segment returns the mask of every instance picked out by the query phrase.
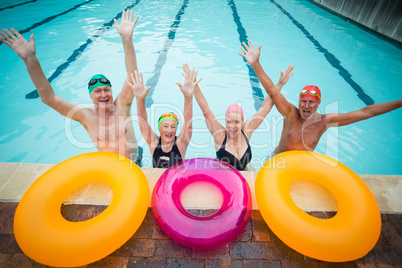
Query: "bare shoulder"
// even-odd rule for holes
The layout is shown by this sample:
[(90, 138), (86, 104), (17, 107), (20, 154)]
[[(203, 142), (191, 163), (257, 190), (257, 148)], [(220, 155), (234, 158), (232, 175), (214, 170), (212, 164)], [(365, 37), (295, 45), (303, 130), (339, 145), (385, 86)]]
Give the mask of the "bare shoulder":
[(75, 106), (76, 109), (79, 109), (79, 114), (77, 117), (77, 121), (78, 121), (83, 125), (85, 126), (92, 125), (94, 121), (95, 122), (98, 123), (98, 116), (97, 116), (93, 107), (87, 108), (89, 107), (84, 107), (80, 105)]
[(335, 113), (330, 113), (321, 115), (322, 117), (322, 121), (323, 121), (327, 124), (329, 124), (336, 120), (339, 116), (341, 114)]
[(115, 115), (119, 116), (124, 115), (122, 116), (127, 117), (130, 115), (131, 109), (131, 103), (127, 104), (123, 104), (120, 97), (120, 93), (113, 102), (112, 106), (110, 107), (110, 111), (112, 111)]
[(221, 146), (227, 134), (227, 132), (225, 128), (223, 127), (217, 130), (212, 134), (213, 136), (213, 137), (215, 144)]
[(291, 107), (291, 112), (288, 114), (290, 115), (284, 116), (284, 120), (287, 121), (300, 120), (300, 114), (299, 110), (295, 105), (291, 104), (290, 103)]

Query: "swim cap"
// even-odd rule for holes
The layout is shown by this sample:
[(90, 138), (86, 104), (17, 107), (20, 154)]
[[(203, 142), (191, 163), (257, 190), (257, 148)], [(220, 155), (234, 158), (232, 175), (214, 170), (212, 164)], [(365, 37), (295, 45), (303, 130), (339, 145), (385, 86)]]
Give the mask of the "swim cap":
[(89, 94), (91, 94), (93, 90), (97, 87), (102, 86), (109, 86), (111, 89), (111, 84), (109, 80), (104, 75), (100, 74), (95, 74), (89, 81), (88, 86)]
[(300, 92), (299, 97), (302, 98), (311, 98), (315, 100), (320, 104), (321, 102), (321, 93), (320, 89), (316, 86), (312, 85), (307, 85), (309, 86), (305, 86)]
[(243, 120), (244, 120), (244, 116), (242, 108), (240, 106), (236, 104), (233, 104), (229, 106), (226, 111), (226, 115), (230, 112), (234, 112), (232, 111), (239, 112), (242, 116)]
[(159, 129), (162, 123), (165, 119), (170, 118), (174, 119), (176, 121), (176, 125), (178, 125), (178, 119), (177, 115), (171, 112), (167, 112), (163, 114), (162, 114), (159, 119), (158, 122), (158, 129)]

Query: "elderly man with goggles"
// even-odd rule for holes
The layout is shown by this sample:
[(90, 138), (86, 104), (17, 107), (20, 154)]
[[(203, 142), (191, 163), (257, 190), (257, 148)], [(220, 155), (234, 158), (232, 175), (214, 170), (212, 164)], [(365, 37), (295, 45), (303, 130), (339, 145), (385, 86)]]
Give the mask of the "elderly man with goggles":
[[(88, 84), (89, 95), (95, 105), (90, 108), (73, 104), (66, 100), (56, 95), (52, 87), (44, 74), (39, 61), (36, 56), (36, 47), (33, 33), (30, 37), (30, 42), (26, 41), (19, 32), (14, 29), (8, 30), (4, 29), (4, 33), (0, 31), (0, 40), (16, 52), (24, 62), (31, 78), (37, 90), (42, 101), (62, 115), (81, 123), (85, 128), (98, 151), (113, 152), (130, 158), (140, 164), (141, 158), (141, 151), (137, 143), (131, 118), (131, 106), (134, 96), (130, 86), (125, 82), (122, 89), (115, 99), (113, 98), (111, 82), (102, 74), (93, 75)], [(134, 28), (139, 16), (133, 19), (133, 11), (122, 11), (122, 20), (120, 24), (115, 18), (115, 26), (118, 33), (120, 34), (125, 54), (125, 63), (127, 74), (132, 73), (137, 70), (136, 56), (132, 39)]]
[(339, 127), (363, 120), (389, 112), (402, 107), (402, 99), (386, 103), (370, 105), (363, 108), (363, 109), (342, 114), (340, 113), (320, 114), (316, 112), (319, 105), (322, 99), (321, 91), (317, 86), (311, 85), (305, 87), (300, 91), (298, 108), (291, 104), (277, 89), (263, 69), (259, 61), (261, 45), (256, 50), (250, 40), (250, 46), (244, 43), (241, 49), (245, 54), (239, 53), (240, 56), (244, 57), (253, 68), (259, 80), (268, 94), (272, 99), (278, 110), (284, 116), (282, 135), (278, 146), (268, 156), (269, 158), (282, 152), (293, 150), (301, 150), (314, 151), (321, 137), (326, 130), (331, 127)]

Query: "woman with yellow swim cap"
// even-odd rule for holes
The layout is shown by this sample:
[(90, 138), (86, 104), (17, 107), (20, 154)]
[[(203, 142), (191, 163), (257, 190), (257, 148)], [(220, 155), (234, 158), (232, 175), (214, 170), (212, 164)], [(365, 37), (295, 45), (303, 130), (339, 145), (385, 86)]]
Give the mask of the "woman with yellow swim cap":
[(175, 164), (184, 160), (187, 148), (191, 138), (192, 134), (193, 96), (195, 87), (201, 80), (196, 81), (197, 70), (193, 69), (191, 70), (186, 63), (183, 66), (185, 80), (183, 85), (177, 82), (178, 85), (184, 96), (184, 117), (183, 128), (179, 136), (176, 136), (178, 121), (177, 115), (171, 112), (167, 112), (161, 115), (158, 121), (158, 127), (160, 134), (159, 138), (148, 123), (145, 103), (145, 99), (151, 87), (144, 88), (142, 73), (137, 73), (131, 74), (132, 84), (128, 82), (131, 86), (137, 101), (137, 111), (140, 128), (141, 133), (148, 145), (153, 159), (153, 167), (158, 168), (168, 168)]

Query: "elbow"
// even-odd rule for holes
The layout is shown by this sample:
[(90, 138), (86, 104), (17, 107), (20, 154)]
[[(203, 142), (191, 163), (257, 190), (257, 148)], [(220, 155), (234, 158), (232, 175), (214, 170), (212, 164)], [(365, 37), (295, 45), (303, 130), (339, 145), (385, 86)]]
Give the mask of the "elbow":
[(52, 100), (52, 98), (41, 96), (41, 99), (42, 103), (47, 104), (45, 105), (51, 106)]
[(274, 88), (270, 88), (265, 90), (268, 95), (271, 99), (275, 99), (273, 98), (275, 97), (278, 92), (279, 94), (279, 91), (275, 88), (277, 87), (272, 87)]
[(191, 136), (192, 130), (193, 127), (191, 122), (189, 122), (187, 126), (188, 131), (190, 134)]
[(214, 116), (210, 109), (208, 107), (203, 109), (202, 108), (203, 115), (205, 119), (211, 118), (214, 117)]
[(53, 106), (52, 105), (56, 100), (56, 96), (53, 91), (54, 90), (46, 90), (40, 89), (42, 90), (37, 89), (42, 102), (43, 103), (49, 106)]
[(191, 119), (189, 120), (185, 120), (183, 128), (184, 127), (186, 130), (186, 132), (192, 132), (192, 121)]
[(372, 105), (364, 107), (360, 110), (361, 112), (359, 113), (360, 119), (361, 120), (367, 119), (381, 114), (381, 112), (379, 112), (374, 109), (372, 109)]

